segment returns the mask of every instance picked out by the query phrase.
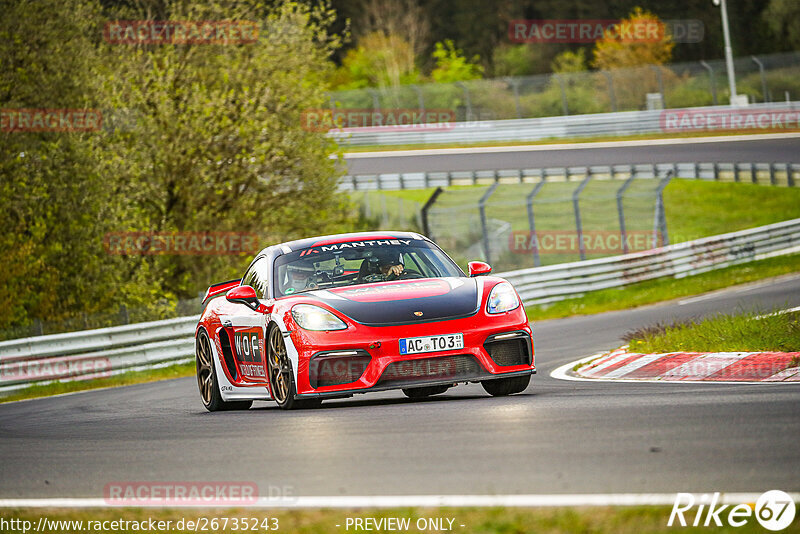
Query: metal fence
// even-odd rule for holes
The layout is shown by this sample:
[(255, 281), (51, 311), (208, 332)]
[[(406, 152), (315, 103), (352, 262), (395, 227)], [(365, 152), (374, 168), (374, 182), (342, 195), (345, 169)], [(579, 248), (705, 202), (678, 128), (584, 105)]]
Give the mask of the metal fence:
[[(668, 119), (679, 114), (681, 110), (687, 113), (714, 115), (730, 113), (730, 106), (715, 106), (675, 110), (632, 111), (523, 119), (487, 120), (455, 123), (447, 128), (422, 128), (410, 127), (384, 128), (361, 128), (353, 130), (331, 130), (328, 135), (343, 144), (358, 146), (378, 146), (404, 144), (455, 144), (506, 141), (531, 141), (545, 139), (562, 139), (597, 136), (623, 136), (680, 131), (716, 131), (720, 129), (735, 130), (730, 127), (724, 128), (719, 125), (707, 129), (684, 124), (677, 128), (670, 127)], [(771, 116), (789, 112), (794, 113), (800, 110), (800, 102), (784, 102), (752, 104), (745, 108), (736, 108), (738, 113), (756, 114), (761, 112), (771, 121)], [(791, 125), (784, 123), (775, 126), (776, 129), (795, 129), (798, 122), (794, 117)], [(758, 130), (764, 127), (756, 125), (751, 130)], [(800, 81), (800, 71), (797, 75)]]
[[(728, 162), (624, 165), (510, 170), (419, 173), (346, 177), (342, 182), (342, 189), (360, 191), (374, 203), (378, 197), (384, 207), (398, 200), (391, 191), (398, 188), (436, 188), (423, 206), (416, 226), (400, 225), (394, 229), (417, 229), (436, 240), (461, 266), (477, 258), (490, 263), (499, 271), (597, 258), (649, 249), (670, 244), (663, 201), (663, 191), (672, 177), (794, 187), (798, 182), (800, 165), (788, 163), (732, 163)], [(697, 236), (676, 236), (672, 241), (685, 241)], [(408, 221), (408, 213), (403, 213), (404, 220)]]
[(515, 286), (526, 305), (544, 304), (564, 299), (578, 297), (588, 292), (623, 286), (651, 279), (666, 277), (680, 278), (730, 266), (776, 256), (800, 252), (800, 218), (760, 227), (676, 244), (642, 252), (593, 260), (519, 270), (500, 274)]
[[(586, 261), (519, 270), (498, 274), (510, 281), (518, 290), (526, 305), (541, 304), (578, 296), (590, 291), (621, 286), (645, 280), (663, 277), (677, 278), (778, 255), (800, 252), (800, 218), (775, 224), (668, 246), (643, 252)], [(198, 317), (193, 316), (170, 320), (0, 342), (0, 392), (33, 384), (58, 380), (90, 379), (131, 370), (149, 368), (190, 360), (194, 353), (194, 331)]]
[[(576, 115), (664, 108), (678, 108), (728, 104), (727, 73), (724, 59), (656, 66), (650, 65), (626, 69), (501, 78), (448, 83), (435, 83), (331, 92), (329, 98), (331, 108), (370, 109), (442, 109), (454, 111), (457, 121), (476, 121)], [(739, 94), (748, 95), (750, 102), (766, 103), (786, 100), (800, 96), (800, 52), (738, 58), (734, 62)]]

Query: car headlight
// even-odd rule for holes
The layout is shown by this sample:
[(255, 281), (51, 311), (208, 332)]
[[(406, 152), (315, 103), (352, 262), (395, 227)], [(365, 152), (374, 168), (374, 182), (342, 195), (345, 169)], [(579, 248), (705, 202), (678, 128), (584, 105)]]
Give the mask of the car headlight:
[(291, 311), (293, 317), (296, 323), (303, 329), (315, 331), (325, 331), (346, 329), (347, 325), (333, 314), (326, 310), (317, 306), (305, 304), (298, 304), (293, 307)]
[(520, 304), (516, 292), (509, 282), (501, 282), (492, 289), (488, 298), (487, 307), (488, 314), (498, 314), (516, 309)]

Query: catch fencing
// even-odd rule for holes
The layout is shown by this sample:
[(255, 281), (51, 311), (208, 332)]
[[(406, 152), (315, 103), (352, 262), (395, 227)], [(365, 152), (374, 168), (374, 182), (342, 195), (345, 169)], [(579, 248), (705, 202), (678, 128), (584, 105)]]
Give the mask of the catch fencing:
[[(585, 135), (593, 135), (585, 121), (573, 121), (575, 115), (615, 114), (611, 117), (624, 131), (632, 131), (631, 126), (623, 128), (625, 122), (642, 122), (642, 117), (626, 116), (623, 112), (723, 105), (728, 103), (726, 66), (723, 60), (668, 64), (605, 71), (565, 73), (520, 77), (510, 77), (449, 83), (436, 83), (332, 92), (329, 96), (330, 109), (385, 110), (389, 109), (450, 110), (458, 123), (478, 123), (477, 127), (427, 134), (410, 132), (406, 135), (398, 135), (395, 131), (376, 134), (366, 131), (334, 136), (351, 144), (391, 144), (397, 142), (419, 142), (434, 135), (440, 143), (479, 135), (481, 129), (500, 130), (501, 126), (495, 122), (516, 119), (547, 118), (550, 128), (542, 129), (539, 135), (545, 135), (545, 129), (555, 136), (563, 136), (570, 131), (578, 129)], [(750, 102), (766, 104), (797, 98), (800, 93), (800, 51), (777, 54), (739, 58), (734, 61), (738, 94), (747, 96)], [(509, 122), (508, 127), (526, 130), (523, 122)]]
[[(800, 252), (800, 218), (789, 221), (620, 256), (498, 273), (517, 288), (526, 305), (542, 304), (577, 296), (593, 291), (664, 277), (677, 278), (778, 255)], [(193, 316), (169, 320), (0, 342), (0, 391), (56, 380), (73, 380), (97, 378), (131, 370), (157, 367), (189, 360), (194, 354), (194, 331), (198, 317)]]
[[(327, 134), (341, 143), (356, 146), (383, 146), (405, 144), (461, 144), (512, 141), (533, 141), (547, 139), (563, 139), (599, 136), (627, 136), (657, 133), (738, 131), (795, 130), (799, 127), (796, 113), (800, 110), (800, 103), (793, 101), (752, 104), (742, 108), (733, 108), (729, 106), (701, 107), (661, 110), (614, 112), (568, 116), (551, 116), (539, 118), (501, 120), (485, 120), (453, 123), (452, 127), (438, 128), (397, 127), (393, 128), (365, 128), (332, 130)], [(723, 118), (715, 125), (681, 122), (677, 119), (688, 115), (714, 117), (732, 113), (733, 109), (742, 117), (751, 116), (749, 127), (741, 119), (736, 127), (732, 122), (726, 125)], [(788, 121), (781, 116), (788, 113), (795, 114)]]
[(341, 188), (368, 197), (373, 205), (390, 206), (399, 199), (391, 191), (398, 189), (436, 188), (420, 210), (420, 216), (408, 224), (409, 214), (401, 211), (402, 217), (393, 219), (398, 225), (383, 228), (418, 230), (436, 240), (461, 266), (470, 260), (481, 259), (490, 263), (499, 271), (605, 257), (654, 248), (674, 242), (695, 239), (697, 235), (669, 237), (662, 193), (672, 177), (725, 182), (742, 182), (765, 185), (795, 187), (800, 177), (800, 165), (788, 163), (716, 163), (677, 163), (479, 171), (391, 174), (344, 177)]

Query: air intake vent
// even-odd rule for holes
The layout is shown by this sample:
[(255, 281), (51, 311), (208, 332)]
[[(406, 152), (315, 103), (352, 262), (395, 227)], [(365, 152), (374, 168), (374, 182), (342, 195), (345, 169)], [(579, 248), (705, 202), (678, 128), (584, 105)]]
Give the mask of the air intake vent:
[(456, 355), (449, 356), (400, 361), (389, 364), (376, 385), (380, 386), (403, 385), (411, 384), (416, 382), (459, 381), (476, 377), (486, 373), (473, 355)]
[(363, 350), (342, 350), (324, 353), (319, 353), (313, 356), (309, 365), (309, 375), (310, 385), (314, 388), (346, 384), (357, 381), (363, 374), (367, 368), (371, 360), (370, 354)]
[(485, 348), (494, 362), (500, 366), (530, 365), (531, 361), (528, 348), (528, 344), (525, 338), (518, 338), (496, 341), (487, 341)]

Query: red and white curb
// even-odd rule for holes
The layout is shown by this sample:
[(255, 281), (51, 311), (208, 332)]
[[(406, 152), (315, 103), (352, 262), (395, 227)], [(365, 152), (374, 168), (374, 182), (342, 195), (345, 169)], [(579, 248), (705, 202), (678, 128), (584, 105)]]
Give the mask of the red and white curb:
[(771, 383), (800, 382), (800, 366), (792, 366), (792, 361), (800, 357), (800, 352), (720, 352), (716, 353), (680, 352), (653, 354), (631, 353), (626, 346), (610, 352), (597, 354), (562, 366), (552, 372), (551, 376), (558, 379), (587, 381), (604, 380), (631, 382), (651, 381), (668, 382), (761, 383)]

